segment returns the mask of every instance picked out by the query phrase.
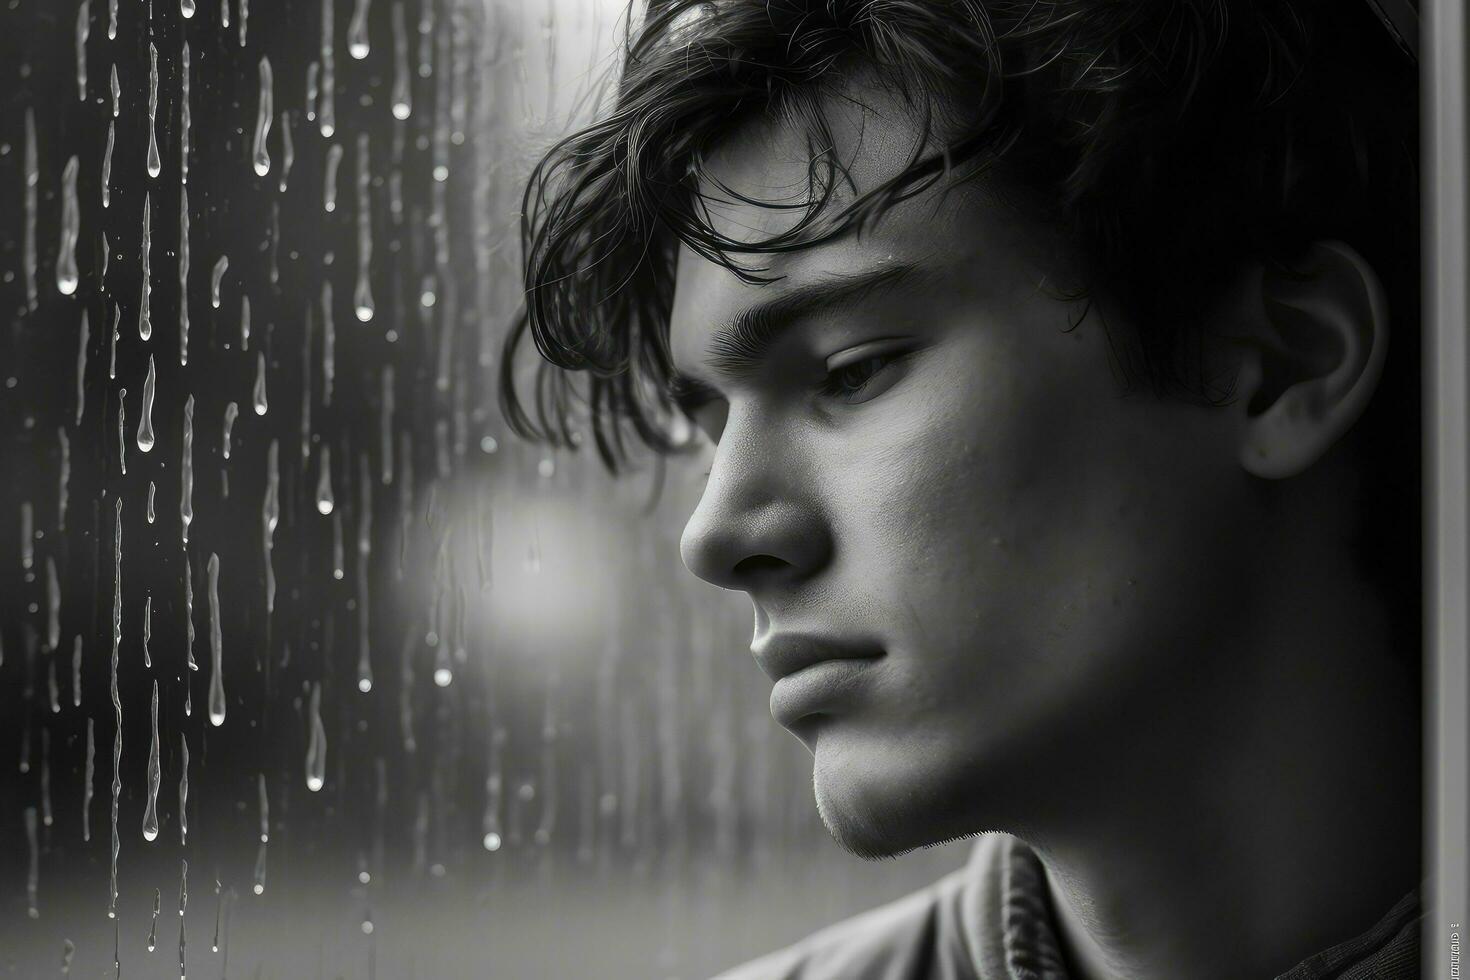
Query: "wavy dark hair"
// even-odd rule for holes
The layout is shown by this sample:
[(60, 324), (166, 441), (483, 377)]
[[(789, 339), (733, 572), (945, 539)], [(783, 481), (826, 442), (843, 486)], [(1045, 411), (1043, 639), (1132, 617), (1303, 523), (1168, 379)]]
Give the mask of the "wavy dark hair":
[[(1083, 258), (1083, 294), (1106, 295), (1128, 316), (1127, 334), (1106, 326), (1123, 386), (1214, 403), (1230, 398), (1230, 385), (1203, 375), (1198, 315), (1246, 261), (1265, 261), (1285, 271), (1315, 239), (1344, 239), (1366, 257), (1384, 281), (1396, 325), (1381, 388), (1350, 438), (1367, 457), (1362, 540), (1369, 565), (1388, 569), (1417, 623), (1419, 513), (1417, 72), (1362, 1), (1325, 0), (653, 0), (640, 21), (630, 11), (615, 98), (604, 116), (553, 146), (534, 170), (525, 192), (522, 225), (526, 304), (511, 326), (501, 361), (501, 402), (510, 427), (524, 437), (575, 446), (585, 423), (607, 468), (618, 471), (637, 444), (671, 452), (668, 326), (680, 243), (752, 280), (760, 279), (759, 254), (804, 248), (879, 220), (888, 208), (962, 169), (1019, 189), (1034, 218), (1060, 229)], [(710, 226), (700, 189), (707, 155), (743, 123), (763, 119), (798, 127), (810, 146), (809, 193), (802, 220), (788, 232), (752, 245), (728, 240)], [(833, 154), (823, 98), (862, 77), (894, 92), (922, 129), (921, 147), (895, 177), (828, 216), (829, 194), (845, 175)], [(516, 391), (516, 355), (529, 335), (542, 358), (529, 399)]]

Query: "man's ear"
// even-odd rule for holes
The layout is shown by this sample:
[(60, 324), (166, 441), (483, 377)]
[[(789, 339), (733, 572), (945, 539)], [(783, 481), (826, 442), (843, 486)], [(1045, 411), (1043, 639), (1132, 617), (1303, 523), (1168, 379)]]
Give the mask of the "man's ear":
[(1290, 272), (1263, 269), (1257, 308), (1249, 317), (1253, 322), (1237, 381), (1237, 394), (1246, 407), (1240, 428), (1239, 461), (1248, 472), (1270, 480), (1292, 476), (1306, 470), (1346, 433), (1364, 409), (1380, 380), (1388, 339), (1387, 304), (1382, 285), (1373, 269), (1355, 250), (1338, 240), (1314, 242)]

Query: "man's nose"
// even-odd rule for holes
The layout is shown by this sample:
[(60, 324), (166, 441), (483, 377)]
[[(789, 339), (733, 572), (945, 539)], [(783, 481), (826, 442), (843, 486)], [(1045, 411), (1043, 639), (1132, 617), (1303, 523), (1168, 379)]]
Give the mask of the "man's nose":
[(743, 433), (733, 417), (726, 423), (703, 495), (685, 527), (680, 544), (681, 558), (693, 574), (722, 588), (748, 592), (758, 602), (762, 594), (812, 576), (829, 561), (832, 545), (830, 532), (815, 499), (810, 460), (800, 460), (794, 449), (773, 444), (759, 425), (746, 424)]

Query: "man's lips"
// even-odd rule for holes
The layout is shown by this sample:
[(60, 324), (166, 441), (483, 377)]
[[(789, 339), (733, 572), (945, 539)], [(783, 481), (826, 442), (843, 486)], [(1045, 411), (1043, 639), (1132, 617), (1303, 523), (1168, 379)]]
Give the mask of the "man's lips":
[(883, 650), (874, 644), (850, 641), (841, 641), (815, 634), (799, 633), (768, 633), (751, 643), (751, 652), (763, 672), (774, 682), (813, 665), (826, 661), (875, 659), (883, 656)]
[(885, 655), (883, 649), (872, 643), (841, 641), (819, 635), (796, 633), (772, 633), (752, 643), (751, 650), (759, 666), (774, 682), (770, 702), (772, 716), (781, 725), (796, 733), (798, 724), (809, 716), (828, 713), (854, 696), (855, 687), (863, 684), (870, 675), (868, 669)]

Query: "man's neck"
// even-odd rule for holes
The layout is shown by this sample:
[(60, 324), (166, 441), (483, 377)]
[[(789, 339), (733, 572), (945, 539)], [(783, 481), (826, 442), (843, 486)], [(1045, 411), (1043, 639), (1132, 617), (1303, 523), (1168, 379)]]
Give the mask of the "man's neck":
[[(1043, 861), (1055, 904), (1062, 945), (1078, 980), (1148, 980), (1186, 976), (1200, 980), (1277, 977), (1308, 956), (1366, 930), (1420, 879), (1421, 733), (1417, 692), (1384, 652), (1390, 641), (1374, 603), (1354, 601), (1347, 585), (1336, 603), (1323, 602), (1320, 577), (1312, 589), (1297, 592), (1236, 642), (1241, 650), (1239, 676), (1220, 678), (1237, 696), (1166, 706), (1167, 722), (1151, 719), (1130, 737), (1125, 777), (1116, 780), (1118, 761), (1106, 767), (1109, 779), (1080, 787), (1071, 816), (1038, 828), (1031, 843)], [(1192, 758), (1183, 758), (1163, 733), (1194, 731)], [(1302, 594), (1310, 590), (1320, 601), (1303, 609)]]

